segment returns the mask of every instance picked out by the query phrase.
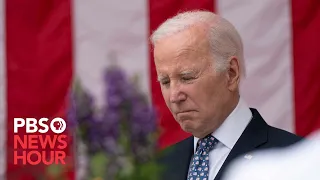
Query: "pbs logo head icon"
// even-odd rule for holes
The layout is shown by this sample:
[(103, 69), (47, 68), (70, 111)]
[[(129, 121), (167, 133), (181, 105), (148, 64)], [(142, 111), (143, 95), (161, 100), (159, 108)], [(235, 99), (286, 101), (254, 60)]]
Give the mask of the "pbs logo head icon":
[(64, 119), (60, 118), (56, 118), (52, 119), (52, 120), (50, 124), (50, 128), (52, 131), (53, 132), (57, 134), (59, 134), (63, 133), (66, 129), (66, 123)]

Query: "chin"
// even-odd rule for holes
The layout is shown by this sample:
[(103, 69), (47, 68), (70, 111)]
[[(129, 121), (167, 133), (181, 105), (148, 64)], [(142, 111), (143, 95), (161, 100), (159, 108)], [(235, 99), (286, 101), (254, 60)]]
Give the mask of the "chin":
[(180, 125), (181, 129), (185, 131), (186, 132), (191, 133), (195, 131), (193, 130), (197, 128), (196, 127), (192, 121), (190, 120), (185, 120), (181, 122), (180, 121)]

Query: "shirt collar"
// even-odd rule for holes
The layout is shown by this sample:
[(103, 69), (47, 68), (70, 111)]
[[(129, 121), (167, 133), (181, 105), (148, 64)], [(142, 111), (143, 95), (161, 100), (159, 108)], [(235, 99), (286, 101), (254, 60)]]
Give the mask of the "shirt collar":
[[(240, 97), (240, 99), (236, 107), (221, 125), (216, 131), (211, 134), (221, 143), (230, 149), (232, 149), (250, 121), (252, 117), (252, 114), (247, 104)], [(197, 143), (199, 139), (200, 138), (194, 137), (194, 151), (196, 150), (197, 144)]]

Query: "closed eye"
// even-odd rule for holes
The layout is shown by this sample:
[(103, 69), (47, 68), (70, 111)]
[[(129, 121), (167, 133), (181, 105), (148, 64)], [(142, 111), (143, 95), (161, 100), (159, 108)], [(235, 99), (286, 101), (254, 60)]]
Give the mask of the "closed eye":
[(194, 79), (193, 77), (182, 77), (182, 80), (186, 81)]
[(182, 82), (188, 82), (188, 83), (197, 78), (189, 76), (188, 76), (184, 77), (181, 78)]
[(166, 85), (170, 83), (170, 80), (167, 78), (162, 78), (157, 81), (162, 85)]
[(197, 71), (193, 70), (187, 70), (180, 73), (180, 78), (182, 82), (189, 82), (195, 79), (196, 79), (197, 75), (196, 77), (197, 72), (196, 74)]
[(170, 81), (161, 81), (159, 82), (163, 85), (166, 85), (170, 83)]

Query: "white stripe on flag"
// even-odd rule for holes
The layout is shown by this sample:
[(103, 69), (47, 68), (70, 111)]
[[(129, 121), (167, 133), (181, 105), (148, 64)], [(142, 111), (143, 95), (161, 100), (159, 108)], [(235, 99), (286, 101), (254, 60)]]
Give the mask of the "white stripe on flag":
[(5, 175), (6, 167), (6, 137), (6, 123), (5, 119), (6, 115), (6, 98), (5, 94), (6, 80), (5, 76), (6, 72), (5, 63), (5, 33), (5, 7), (4, 0), (0, 0), (0, 179), (4, 179)]
[(149, 94), (149, 83), (150, 79), (149, 72), (148, 44), (147, 40), (148, 30), (148, 20), (147, 3), (145, 0), (132, 2), (131, 0), (105, 1), (97, 0), (89, 1), (85, 0), (78, 0), (73, 2), (75, 11), (74, 17), (75, 23), (75, 63), (77, 76), (81, 79), (82, 83), (95, 95), (98, 106), (102, 105), (104, 100), (103, 83), (103, 71), (106, 66), (109, 65), (111, 60), (107, 55), (113, 51), (116, 53), (116, 63), (123, 67), (130, 76), (135, 73), (139, 73), (142, 90)]
[(269, 124), (292, 132), (294, 124), (294, 111), (292, 74), (291, 33), (291, 25), (290, 4), (289, 0), (246, 0), (246, 2), (234, 0), (217, 0), (217, 12), (233, 23), (239, 31), (243, 39), (244, 44), (245, 58), (247, 70), (247, 77), (242, 86), (242, 94), (249, 105), (257, 108)]
[[(104, 90), (103, 71), (106, 66), (110, 65), (110, 60), (108, 54), (113, 51), (116, 53), (116, 63), (122, 67), (130, 76), (135, 73), (139, 73), (142, 90), (149, 94), (150, 93), (149, 86), (150, 79), (149, 70), (149, 52), (147, 39), (148, 33), (148, 20), (147, 3), (145, 0), (132, 2), (131, 0), (108, 1), (94, 0), (89, 1), (85, 0), (74, 0), (73, 4), (75, 29), (74, 52), (74, 60), (76, 76), (80, 79), (85, 88), (91, 92), (95, 97), (96, 105), (100, 107), (105, 103)], [(77, 159), (79, 165), (76, 171), (77, 180), (86, 170), (86, 158), (80, 155)]]

